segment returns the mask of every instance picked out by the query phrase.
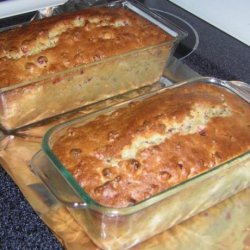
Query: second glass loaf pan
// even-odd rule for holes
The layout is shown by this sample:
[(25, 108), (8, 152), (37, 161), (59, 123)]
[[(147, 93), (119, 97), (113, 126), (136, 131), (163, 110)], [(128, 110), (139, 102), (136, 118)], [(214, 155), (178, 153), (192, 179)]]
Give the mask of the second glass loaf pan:
[[(55, 142), (63, 135), (64, 135), (69, 127), (80, 127), (101, 115), (106, 115), (115, 112), (116, 110), (130, 105), (131, 101), (139, 102), (145, 100), (151, 96), (169, 90), (163, 89), (157, 91), (122, 104), (117, 105), (56, 127), (51, 130), (45, 135), (43, 143), (43, 151), (39, 152), (32, 160), (31, 165), (34, 171), (56, 196), (70, 211), (84, 228), (87, 233), (94, 242), (100, 247), (106, 249), (126, 249), (156, 234), (161, 232), (182, 221), (212, 206), (243, 189), (250, 186), (250, 153), (248, 147), (238, 155), (234, 156), (225, 162), (220, 164), (197, 175), (148, 198), (128, 207), (118, 208), (114, 208), (102, 205), (95, 201), (84, 191), (73, 177), (54, 154), (52, 149)], [(189, 81), (179, 85), (193, 84), (199, 82), (205, 82), (206, 84), (229, 85), (226, 81), (222, 81), (214, 78), (201, 78), (201, 79)], [(194, 130), (198, 129), (199, 136), (206, 137), (205, 133), (199, 126)], [(237, 138), (232, 138), (232, 143), (237, 144)], [(249, 141), (249, 132), (244, 139)], [(220, 158), (223, 152), (221, 152), (215, 157)], [(175, 108), (171, 106), (170, 109)]]
[[(58, 115), (62, 114), (95, 102), (148, 85), (159, 80), (163, 72), (165, 66), (176, 45), (184, 35), (180, 30), (160, 17), (150, 11), (135, 1), (115, 1), (105, 5), (105, 7), (112, 8), (122, 7), (129, 10), (153, 23), (158, 26), (167, 34), (172, 37), (169, 41), (120, 54), (102, 59), (95, 62), (80, 65), (64, 71), (55, 73), (31, 80), (16, 83), (7, 87), (3, 87), (0, 91), (0, 122), (3, 129), (10, 131)], [(75, 26), (82, 21), (77, 20)], [(0, 71), (1, 75), (6, 73)]]

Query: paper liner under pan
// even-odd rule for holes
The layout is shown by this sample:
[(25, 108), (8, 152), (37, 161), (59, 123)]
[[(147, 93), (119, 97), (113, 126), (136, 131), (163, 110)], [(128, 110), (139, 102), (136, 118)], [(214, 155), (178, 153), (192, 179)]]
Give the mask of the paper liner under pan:
[[(60, 201), (67, 207), (77, 220), (83, 227), (91, 239), (100, 247), (106, 249), (126, 249), (187, 219), (229, 197), (250, 185), (249, 166), (250, 168), (250, 155), (249, 151), (245, 152), (241, 155), (227, 162), (167, 190), (135, 205), (130, 207), (118, 209), (114, 209), (101, 206), (95, 203), (90, 197), (83, 195), (81, 187), (76, 183), (71, 175), (46, 151), (47, 155), (41, 151), (34, 157), (31, 163), (33, 170), (49, 188)], [(213, 78), (201, 78), (178, 84), (180, 85), (194, 82), (201, 81), (222, 86), (226, 86), (235, 92), (239, 92), (246, 101), (249, 97), (248, 93), (249, 87), (243, 84), (234, 86), (227, 81), (223, 81)], [(97, 115), (112, 111), (121, 106), (120, 104), (84, 117), (63, 125), (58, 126), (46, 134), (45, 139), (48, 143), (53, 142), (53, 137), (68, 126), (80, 122), (85, 122)], [(183, 207), (183, 201), (185, 201), (185, 205)]]

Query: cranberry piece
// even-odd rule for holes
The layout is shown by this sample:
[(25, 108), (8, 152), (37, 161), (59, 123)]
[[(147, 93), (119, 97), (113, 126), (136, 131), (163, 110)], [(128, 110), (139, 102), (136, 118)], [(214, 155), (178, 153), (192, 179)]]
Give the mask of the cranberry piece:
[(46, 56), (41, 56), (37, 58), (37, 62), (41, 65), (43, 65), (47, 64), (48, 60)]

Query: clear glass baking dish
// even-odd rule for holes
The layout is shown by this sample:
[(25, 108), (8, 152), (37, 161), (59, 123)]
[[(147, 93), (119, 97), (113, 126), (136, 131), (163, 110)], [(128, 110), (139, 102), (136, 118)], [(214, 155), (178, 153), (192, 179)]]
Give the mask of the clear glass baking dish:
[(152, 12), (135, 0), (123, 0), (111, 2), (102, 6), (113, 8), (120, 7), (126, 8), (148, 20), (158, 26), (172, 37), (169, 41), (118, 55), (105, 58), (95, 62), (82, 65), (60, 72), (40, 77), (30, 81), (15, 83), (8, 87), (4, 87), (0, 89), (0, 123), (3, 129), (9, 131), (14, 130), (45, 119), (68, 112), (92, 103), (103, 100), (122, 93), (148, 85), (159, 80), (169, 58), (178, 43), (186, 34), (165, 19)]
[[(73, 177), (60, 162), (51, 149), (54, 143), (65, 131), (70, 126), (79, 126), (85, 124), (99, 115), (103, 114), (107, 114), (127, 105), (132, 101), (140, 101), (146, 98), (162, 91), (167, 91), (167, 89), (160, 89), (131, 100), (124, 102), (57, 126), (49, 130), (43, 138), (42, 149), (33, 158), (31, 162), (31, 168), (35, 173), (63, 205), (66, 206), (96, 245), (104, 249), (127, 249), (138, 243), (175, 225), (218, 203), (245, 188), (250, 187), (250, 151), (243, 152), (241, 155), (198, 175), (134, 205), (124, 208), (112, 208), (103, 206), (94, 201), (80, 186)], [(177, 84), (173, 88), (185, 84), (191, 84), (199, 81), (226, 87), (242, 97), (249, 103), (250, 95), (250, 88), (247, 84), (226, 82), (215, 78), (200, 78)]]

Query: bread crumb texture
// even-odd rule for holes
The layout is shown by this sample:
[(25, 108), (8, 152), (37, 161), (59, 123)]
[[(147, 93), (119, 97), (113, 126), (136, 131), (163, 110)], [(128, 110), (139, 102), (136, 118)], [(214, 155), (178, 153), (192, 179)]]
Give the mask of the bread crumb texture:
[(157, 45), (173, 39), (172, 37), (153, 24), (129, 10), (122, 8), (105, 8), (99, 8), (85, 9), (77, 12), (64, 14), (40, 20), (37, 20), (18, 28), (0, 33), (0, 87), (4, 87), (27, 80), (30, 80), (51, 73), (59, 72), (82, 64), (86, 64), (100, 60), (104, 58), (120, 54), (154, 45)]
[(79, 127), (69, 127), (66, 134), (59, 138), (53, 148), (55, 154), (72, 174), (87, 193), (100, 204), (111, 207), (125, 207), (135, 204), (194, 176), (210, 169), (249, 150), (250, 146), (250, 109), (249, 104), (243, 101), (238, 97), (219, 87), (208, 84), (198, 83), (169, 90), (139, 102), (135, 102), (110, 114), (101, 116)]

